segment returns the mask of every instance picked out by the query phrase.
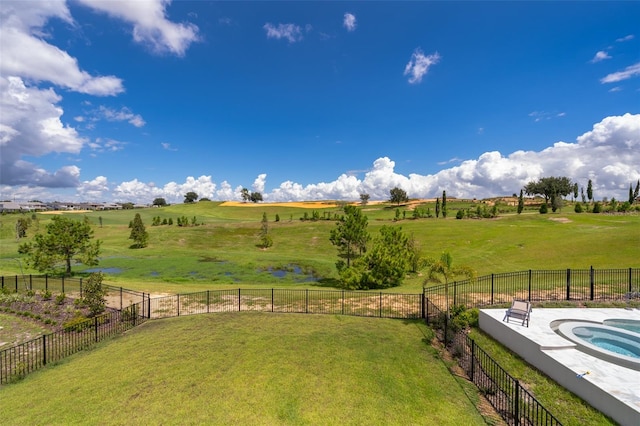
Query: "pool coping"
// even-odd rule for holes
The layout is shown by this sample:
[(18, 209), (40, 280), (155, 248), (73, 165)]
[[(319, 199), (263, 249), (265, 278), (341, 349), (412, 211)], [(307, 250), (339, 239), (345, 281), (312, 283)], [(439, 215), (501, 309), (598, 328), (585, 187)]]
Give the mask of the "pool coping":
[(552, 322), (559, 320), (571, 320), (599, 322), (612, 318), (640, 320), (640, 310), (619, 308), (534, 308), (532, 312), (529, 327), (512, 322), (503, 322), (505, 309), (481, 309), (479, 318), (481, 329), (550, 377), (555, 381), (622, 425), (640, 425), (640, 371), (616, 365), (594, 357), (578, 349), (576, 344), (557, 334), (551, 327)]

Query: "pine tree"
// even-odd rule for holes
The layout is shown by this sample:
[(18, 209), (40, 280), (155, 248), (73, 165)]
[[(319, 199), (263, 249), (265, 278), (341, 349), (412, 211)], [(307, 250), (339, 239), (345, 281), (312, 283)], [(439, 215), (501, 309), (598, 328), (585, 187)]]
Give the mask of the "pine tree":
[(446, 191), (443, 191), (442, 200), (442, 214), (443, 218), (446, 218), (447, 216), (447, 204)]
[(135, 241), (132, 247), (139, 248), (147, 247), (149, 236), (143, 223), (139, 213), (136, 213), (135, 217), (131, 225), (131, 232), (129, 238)]
[(523, 190), (521, 188), (520, 194), (518, 198), (518, 202), (517, 213), (520, 214), (521, 214), (524, 208)]
[(268, 233), (268, 221), (266, 212), (263, 212), (263, 216), (261, 222), (260, 242), (259, 246), (265, 249), (273, 245), (273, 241), (271, 237)]

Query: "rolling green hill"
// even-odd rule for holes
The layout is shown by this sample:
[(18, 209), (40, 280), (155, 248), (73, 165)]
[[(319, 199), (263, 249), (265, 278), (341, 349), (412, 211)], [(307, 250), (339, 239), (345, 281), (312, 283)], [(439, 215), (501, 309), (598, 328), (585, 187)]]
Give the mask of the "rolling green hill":
[[(205, 288), (288, 287), (312, 288), (318, 286), (335, 286), (337, 251), (329, 242), (329, 233), (335, 226), (334, 218), (341, 213), (340, 207), (330, 204), (317, 204), (310, 208), (301, 208), (299, 204), (255, 205), (229, 205), (205, 201), (192, 204), (179, 204), (160, 208), (63, 214), (79, 219), (86, 215), (94, 225), (95, 237), (103, 241), (99, 268), (106, 272), (106, 283), (151, 292), (187, 292)], [(437, 257), (445, 249), (452, 254), (455, 263), (473, 267), (479, 275), (532, 269), (601, 268), (617, 268), (638, 267), (640, 256), (640, 216), (637, 212), (623, 215), (574, 213), (571, 205), (565, 206), (562, 212), (540, 215), (534, 206), (518, 215), (511, 206), (499, 205), (500, 215), (494, 219), (454, 219), (457, 209), (476, 209), (482, 202), (450, 200), (448, 217), (411, 219), (415, 202), (409, 205), (370, 204), (363, 208), (369, 222), (368, 231), (375, 236), (382, 225), (398, 226), (416, 239), (424, 256)], [(15, 240), (15, 222), (19, 215), (0, 215), (0, 275), (21, 274), (17, 246), (45, 229), (51, 215), (38, 213), (27, 233), (27, 239)], [(148, 248), (132, 249), (129, 225), (136, 213), (140, 214), (150, 236)], [(267, 250), (257, 247), (263, 212), (267, 214), (269, 232), (275, 244)], [(395, 292), (419, 292), (422, 286), (421, 274), (409, 275), (401, 287), (389, 290)], [(152, 226), (154, 217), (173, 221), (173, 225)], [(196, 226), (177, 227), (178, 218), (185, 218)], [(89, 273), (87, 267), (77, 264), (73, 269), (75, 274)], [(28, 270), (22, 261), (23, 273), (38, 274), (36, 270)], [(424, 203), (423, 207), (435, 211), (435, 203)], [(313, 211), (320, 220), (301, 220), (313, 217)], [(401, 220), (395, 220), (397, 208)]]

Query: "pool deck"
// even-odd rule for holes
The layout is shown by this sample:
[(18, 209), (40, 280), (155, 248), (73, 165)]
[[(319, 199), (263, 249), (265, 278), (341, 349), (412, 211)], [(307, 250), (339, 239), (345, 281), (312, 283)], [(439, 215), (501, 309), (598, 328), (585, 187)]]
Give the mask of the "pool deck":
[[(511, 319), (509, 323), (503, 321), (505, 309), (480, 309), (480, 328), (489, 334), (561, 385), (582, 398), (595, 408), (604, 413), (622, 425), (640, 426), (640, 371), (616, 365), (590, 355), (577, 349), (577, 345), (556, 333), (549, 325), (555, 320), (583, 320), (601, 323), (604, 319), (630, 319), (640, 321), (640, 309), (582, 308), (534, 308), (531, 314), (529, 327), (523, 326), (519, 321)], [(578, 376), (588, 371), (589, 375)]]

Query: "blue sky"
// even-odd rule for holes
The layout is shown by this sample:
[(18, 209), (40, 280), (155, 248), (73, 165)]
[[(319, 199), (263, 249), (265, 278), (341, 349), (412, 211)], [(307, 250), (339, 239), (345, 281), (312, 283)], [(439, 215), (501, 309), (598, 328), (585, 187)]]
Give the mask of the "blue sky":
[(363, 192), (375, 199), (388, 199), (390, 188), (401, 186), (411, 198), (433, 198), (446, 189), (448, 196), (482, 198), (517, 193), (527, 182), (547, 176), (567, 176), (585, 188), (591, 178), (596, 198), (625, 199), (640, 177), (640, 2), (324, 2), (90, 1), (1, 1), (0, 6), (0, 200), (152, 202), (156, 197), (179, 203), (190, 190), (213, 200), (239, 200), (242, 187), (262, 193), (266, 201), (334, 199), (357, 200)]

